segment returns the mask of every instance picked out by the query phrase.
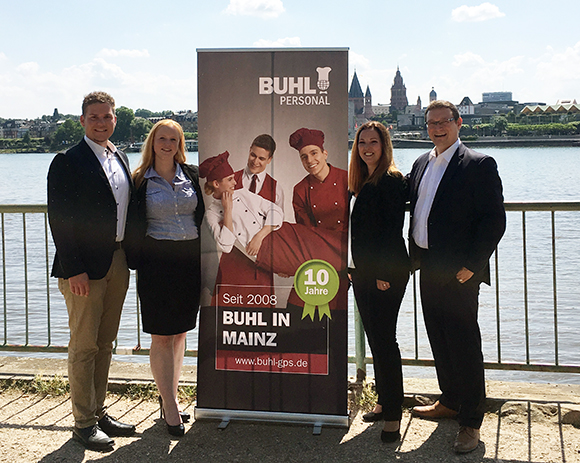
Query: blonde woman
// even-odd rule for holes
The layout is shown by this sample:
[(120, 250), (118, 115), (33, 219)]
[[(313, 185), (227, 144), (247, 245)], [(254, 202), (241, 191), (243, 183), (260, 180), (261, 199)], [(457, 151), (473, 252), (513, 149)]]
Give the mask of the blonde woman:
[(137, 250), (129, 263), (138, 270), (138, 287), (144, 331), (151, 334), (150, 364), (154, 378), (160, 393), (161, 416), (165, 418), (169, 434), (180, 437), (184, 434), (183, 422), (189, 420), (189, 415), (178, 410), (177, 389), (182, 366), (187, 332), (195, 327), (199, 307), (200, 287), (200, 246), (199, 233), (204, 213), (204, 204), (198, 178), (198, 166), (185, 164), (185, 142), (181, 125), (170, 119), (155, 123), (144, 144), (140, 165), (132, 175), (137, 189), (136, 222)]

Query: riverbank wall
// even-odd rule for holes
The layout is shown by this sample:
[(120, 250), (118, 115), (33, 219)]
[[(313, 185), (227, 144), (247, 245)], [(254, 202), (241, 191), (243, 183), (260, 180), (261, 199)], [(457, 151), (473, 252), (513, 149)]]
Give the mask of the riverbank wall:
[[(467, 145), (472, 148), (483, 147), (498, 147), (503, 148), (526, 147), (580, 147), (580, 136), (576, 137), (481, 137), (476, 140), (462, 140)], [(424, 140), (408, 139), (392, 138), (393, 148), (405, 149), (406, 148), (423, 148), (426, 150), (430, 149), (434, 146), (429, 139)]]

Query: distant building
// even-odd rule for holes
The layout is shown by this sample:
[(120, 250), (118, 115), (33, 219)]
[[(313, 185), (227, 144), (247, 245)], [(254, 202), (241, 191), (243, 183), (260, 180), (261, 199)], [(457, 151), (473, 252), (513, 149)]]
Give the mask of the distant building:
[(404, 113), (407, 114), (414, 114), (421, 115), (423, 112), (420, 96), (418, 96), (416, 105), (408, 105), (405, 109)]
[(361, 114), (364, 108), (364, 100), (365, 98), (355, 69), (353, 78), (351, 84), (349, 92), (348, 97), (349, 102), (353, 102), (354, 106), (354, 110), (355, 114)]
[(512, 92), (483, 92), (482, 95), (482, 103), (503, 102), (512, 102)]
[(179, 111), (171, 116), (171, 119), (179, 123), (184, 131), (193, 132), (197, 131), (197, 119), (198, 113), (190, 110), (185, 111)]
[(567, 104), (544, 105), (527, 105), (522, 109), (521, 114), (524, 115), (566, 115), (580, 113), (580, 105), (576, 103), (565, 103)]
[(482, 95), (482, 102), (474, 106), (474, 114), (480, 116), (485, 116), (504, 115), (512, 111), (515, 111), (518, 105), (518, 102), (513, 100), (512, 92), (484, 92)]
[(374, 115), (378, 115), (387, 114), (390, 112), (390, 105), (386, 104), (380, 104), (379, 102), (379, 104), (372, 107)]
[(475, 114), (475, 106), (469, 97), (465, 96), (462, 100), (457, 106), (458, 112), (459, 110), (460, 115), (471, 115)]
[(375, 115), (373, 111), (372, 104), (372, 96), (368, 84), (366, 90), (365, 94), (363, 115), (366, 119), (370, 120)]
[(430, 93), (429, 94), (429, 102), (431, 103), (433, 101), (437, 100), (437, 94), (433, 86), (432, 89)]
[(424, 130), (425, 118), (420, 97), (419, 95), (416, 105), (410, 105), (406, 106), (404, 113), (397, 115), (397, 131), (420, 131)]
[(404, 111), (408, 105), (408, 101), (406, 93), (406, 89), (398, 65), (397, 70), (391, 90), (391, 108), (398, 111)]
[(366, 92), (363, 93), (356, 71), (355, 72), (351, 84), (348, 96), (348, 124), (349, 138), (354, 138), (354, 137), (359, 126), (371, 119), (375, 115), (372, 104), (372, 97), (369, 86), (367, 84)]
[(10, 138), (14, 139), (19, 138), (24, 135), (25, 131), (23, 129), (25, 122), (24, 120), (18, 120), (14, 119), (5, 121), (2, 125), (2, 138)]

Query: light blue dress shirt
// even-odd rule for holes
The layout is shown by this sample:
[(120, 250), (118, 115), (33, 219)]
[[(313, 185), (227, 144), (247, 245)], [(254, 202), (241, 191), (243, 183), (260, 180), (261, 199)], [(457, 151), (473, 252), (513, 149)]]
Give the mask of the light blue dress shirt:
[(147, 236), (159, 240), (190, 240), (197, 239), (199, 235), (194, 219), (194, 212), (198, 204), (198, 199), (192, 183), (182, 170), (180, 165), (176, 165), (176, 169), (173, 186), (158, 174), (152, 166), (148, 169), (144, 177), (147, 181), (146, 202)]

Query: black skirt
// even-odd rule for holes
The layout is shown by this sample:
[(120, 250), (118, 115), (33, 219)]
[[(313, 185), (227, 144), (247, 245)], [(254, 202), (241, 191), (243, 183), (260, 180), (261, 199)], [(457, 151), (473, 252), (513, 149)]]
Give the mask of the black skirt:
[(137, 286), (141, 307), (143, 330), (147, 333), (159, 335), (172, 335), (182, 333), (195, 328), (199, 308), (200, 292), (200, 248), (199, 239), (179, 241), (165, 240), (156, 240), (147, 236), (144, 241), (137, 271)]

